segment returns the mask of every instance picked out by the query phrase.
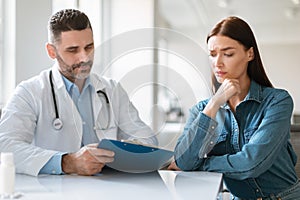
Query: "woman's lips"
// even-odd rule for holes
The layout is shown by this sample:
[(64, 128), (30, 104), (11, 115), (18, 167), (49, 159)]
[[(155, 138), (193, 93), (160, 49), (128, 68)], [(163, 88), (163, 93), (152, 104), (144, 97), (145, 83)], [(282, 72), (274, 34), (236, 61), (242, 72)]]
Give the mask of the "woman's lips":
[(223, 77), (226, 73), (227, 72), (218, 71), (214, 74), (216, 74), (216, 76)]

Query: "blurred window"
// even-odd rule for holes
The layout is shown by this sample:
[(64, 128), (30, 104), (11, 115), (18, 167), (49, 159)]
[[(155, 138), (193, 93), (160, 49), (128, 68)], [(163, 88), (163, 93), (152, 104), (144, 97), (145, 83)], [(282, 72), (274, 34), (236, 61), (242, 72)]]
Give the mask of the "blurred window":
[[(0, 78), (2, 81), (2, 73), (3, 75), (2, 68), (2, 59), (3, 53), (2, 55), (3, 49), (3, 31), (0, 31)], [(2, 27), (3, 21), (3, 9), (2, 2), (4, 1), (0, 1), (0, 30), (3, 30), (3, 25)], [(0, 97), (2, 96), (2, 84), (4, 83), (0, 82)], [(1, 108), (1, 103), (2, 105), (1, 99), (1, 97), (0, 100), (0, 110)]]

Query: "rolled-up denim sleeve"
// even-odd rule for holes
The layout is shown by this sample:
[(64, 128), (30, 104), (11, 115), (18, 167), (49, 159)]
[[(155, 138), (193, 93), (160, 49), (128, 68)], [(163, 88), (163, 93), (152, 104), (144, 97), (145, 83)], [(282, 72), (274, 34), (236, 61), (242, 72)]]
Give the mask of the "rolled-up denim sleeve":
[(62, 170), (61, 164), (62, 158), (62, 156), (66, 153), (56, 153), (43, 167), (40, 171), (39, 174), (53, 174), (57, 175), (64, 174)]
[(183, 170), (196, 170), (202, 165), (204, 160), (206, 156), (212, 149), (216, 143), (218, 136), (216, 132), (217, 122), (206, 115), (199, 110), (195, 106), (191, 110), (189, 119), (188, 120), (183, 133), (178, 140), (177, 144), (175, 148), (175, 159), (177, 166)]

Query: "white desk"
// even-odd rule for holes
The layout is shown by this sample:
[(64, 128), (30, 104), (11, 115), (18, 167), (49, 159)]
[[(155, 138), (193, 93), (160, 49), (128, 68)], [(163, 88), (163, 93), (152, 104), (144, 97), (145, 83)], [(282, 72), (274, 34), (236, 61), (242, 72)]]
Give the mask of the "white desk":
[(149, 200), (184, 200), (203, 199), (208, 200), (212, 199), (215, 200), (222, 185), (222, 174), (217, 173), (199, 172), (180, 172), (161, 170), (154, 172), (142, 174), (132, 174), (119, 172), (109, 169), (105, 169), (102, 174), (94, 176), (60, 175), (42, 175), (35, 177), (25, 175), (17, 174), (15, 191), (23, 195), (17, 199), (24, 200), (72, 200), (91, 199), (114, 200), (118, 199), (125, 200)]

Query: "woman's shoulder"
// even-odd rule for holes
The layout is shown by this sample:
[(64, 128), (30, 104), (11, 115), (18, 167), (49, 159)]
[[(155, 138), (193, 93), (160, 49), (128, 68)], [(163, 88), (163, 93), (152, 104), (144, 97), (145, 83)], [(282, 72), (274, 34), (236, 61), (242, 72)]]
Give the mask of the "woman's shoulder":
[(268, 96), (276, 97), (280, 98), (281, 97), (291, 97), (291, 96), (287, 90), (282, 88), (266, 87), (263, 86), (262, 88), (262, 92), (263, 96), (269, 97)]
[(281, 103), (288, 104), (292, 106), (293, 106), (293, 101), (292, 97), (286, 89), (281, 88), (263, 87), (262, 88), (262, 102), (267, 102), (272, 105), (275, 104)]

